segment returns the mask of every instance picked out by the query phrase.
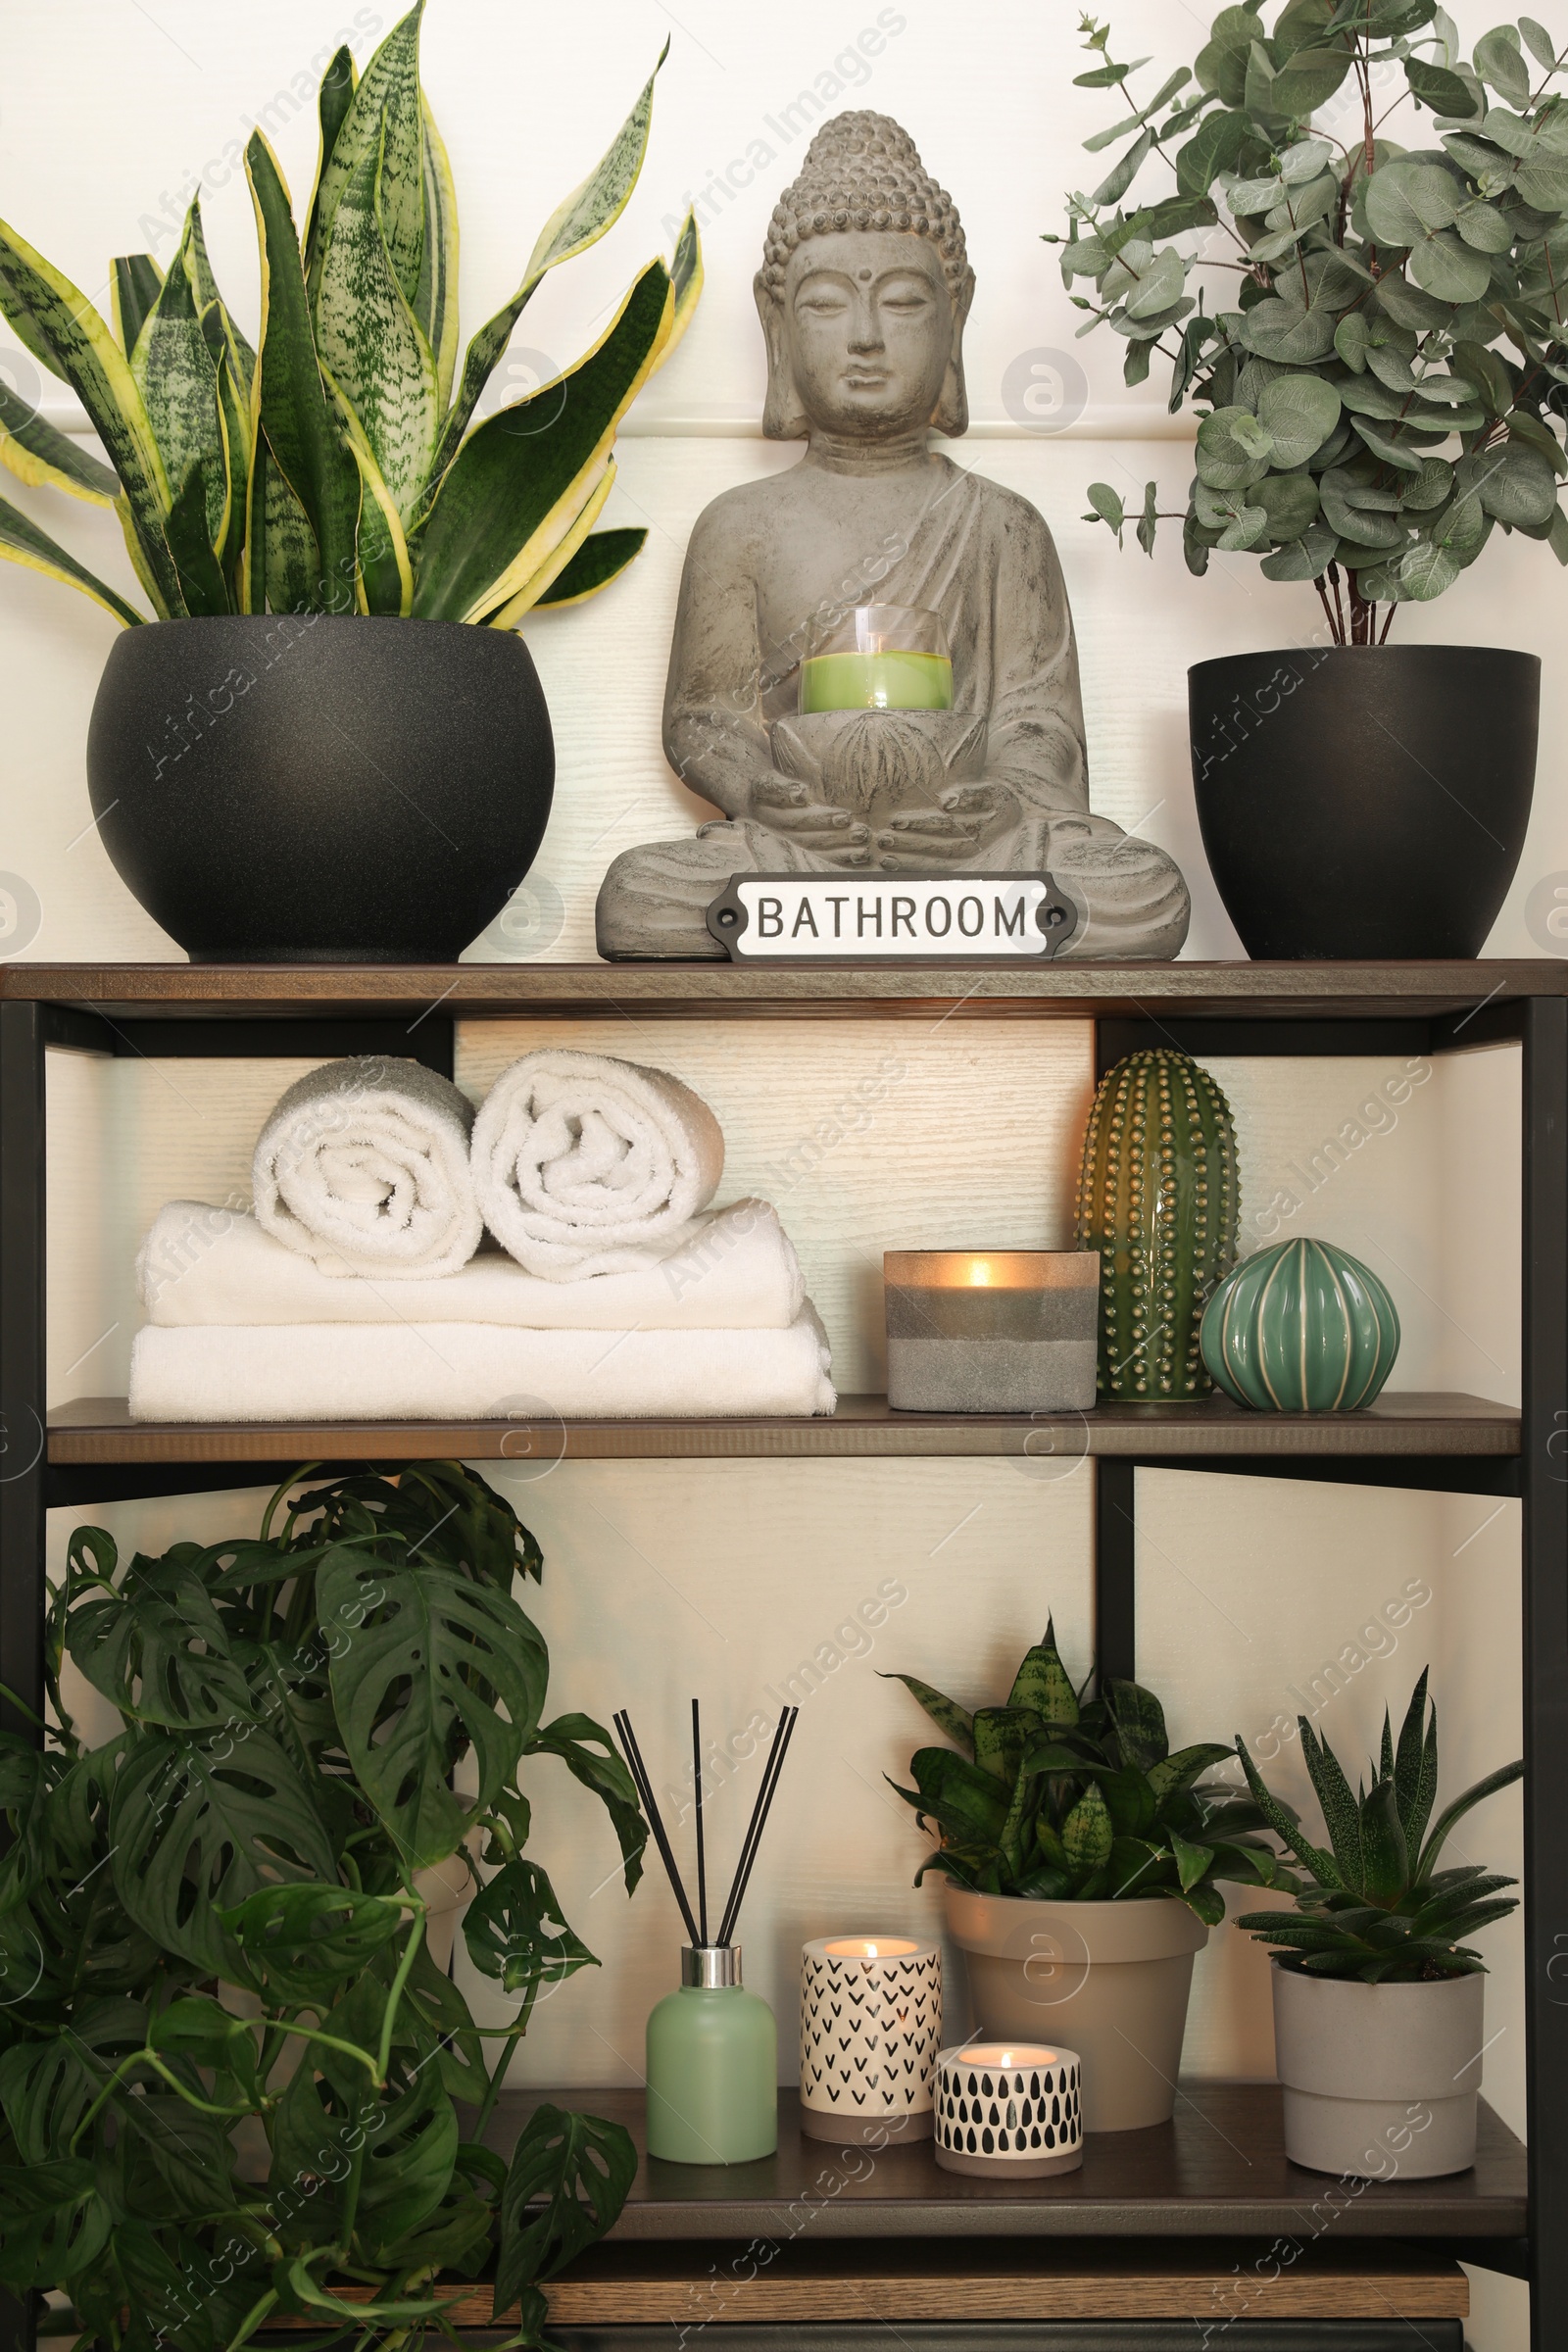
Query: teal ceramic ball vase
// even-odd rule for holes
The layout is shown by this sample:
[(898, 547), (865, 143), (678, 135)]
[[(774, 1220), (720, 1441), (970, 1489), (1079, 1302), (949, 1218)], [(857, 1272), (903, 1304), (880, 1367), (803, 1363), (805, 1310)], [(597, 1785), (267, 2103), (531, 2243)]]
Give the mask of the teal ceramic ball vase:
[(1237, 1402), (1260, 1411), (1302, 1412), (1349, 1411), (1370, 1404), (1382, 1389), (1396, 1361), (1400, 1336), (1398, 1316), (1386, 1287), (1366, 1266), (1331, 1244), (1303, 1238), (1276, 1245), (1248, 1257), (1212, 1292), (1201, 1320), (1200, 1347), (1204, 1364), (1217, 1385)]

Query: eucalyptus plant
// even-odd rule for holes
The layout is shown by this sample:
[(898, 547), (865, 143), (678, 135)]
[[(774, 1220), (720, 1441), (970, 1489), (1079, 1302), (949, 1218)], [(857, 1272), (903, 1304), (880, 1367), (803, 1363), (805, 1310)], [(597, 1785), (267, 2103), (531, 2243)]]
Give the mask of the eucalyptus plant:
[(1202, 1774), (1231, 1755), (1226, 1746), (1200, 1742), (1171, 1753), (1161, 1704), (1151, 1690), (1109, 1677), (1091, 1700), (1077, 1692), (1056, 1648), (1053, 1622), (1042, 1641), (1024, 1653), (1004, 1704), (969, 1710), (911, 1675), (896, 1675), (955, 1744), (918, 1749), (910, 1761), (914, 1789), (889, 1785), (939, 1831), (941, 1842), (915, 1878), (934, 1868), (972, 1890), (1017, 1897), (1074, 1901), (1170, 1895), (1211, 1926), (1225, 1918), (1220, 1880), (1272, 1886), (1281, 1868), (1271, 1847), (1250, 1834), (1266, 1826), (1256, 1803), (1201, 1782)]
[[(646, 1832), (629, 1776), (602, 1727), (575, 1713), (543, 1724), (549, 1654), (512, 1588), (543, 1570), (538, 1546), (504, 1499), (459, 1463), (335, 1478), (267, 1511), (259, 1537), (121, 1559), (107, 1532), (78, 1527), (46, 1608), (48, 1721), (39, 1742), (0, 1736), (0, 1805), (10, 1828), (0, 1886), (0, 2287), (68, 2297), (78, 2352), (239, 2352), (265, 2324), (298, 2321), (366, 2351), (466, 2340), (444, 2319), (443, 2276), (492, 2275), (497, 2318), (521, 2300), (506, 2343), (535, 2344), (546, 2314), (539, 2283), (614, 2221), (636, 2168), (630, 2137), (614, 2125), (542, 2106), (506, 2163), (482, 2143), (506, 2072), (540, 1993), (596, 1960), (565, 1922), (545, 1870), (527, 1855), (535, 1759), (557, 1759), (608, 1807), (629, 1893), (639, 1878)], [(474, 1880), (462, 1933), (470, 1963), (514, 2004), (507, 2024), (482, 2028), (427, 1943), (431, 1870), (445, 1863)], [(84, 1740), (61, 1694), (67, 1659), (118, 1720), (107, 1739)]]
[[(1314, 583), (1336, 642), (1381, 643), (1398, 603), (1436, 599), (1478, 558), (1495, 526), (1545, 541), (1568, 564), (1568, 519), (1558, 503), (1568, 393), (1568, 337), (1561, 291), (1568, 271), (1568, 101), (1556, 84), (1565, 61), (1551, 32), (1529, 16), (1487, 32), (1466, 59), (1453, 22), (1434, 0), (1288, 0), (1265, 24), (1265, 0), (1222, 8), (1200, 54), (1141, 99), (1133, 91), (1151, 60), (1115, 61), (1109, 25), (1083, 18), (1084, 44), (1098, 60), (1077, 85), (1119, 92), (1130, 111), (1083, 144), (1121, 152), (1099, 187), (1071, 194), (1060, 267), (1073, 303), (1125, 340), (1124, 380), (1145, 381), (1156, 351), (1171, 362), (1170, 412), (1190, 401), (1202, 413), (1182, 539), (1191, 570), (1204, 572), (1211, 551), (1258, 553), (1265, 578)], [(1099, 482), (1088, 492), (1094, 514), (1121, 536), (1128, 514), (1119, 492)], [(1160, 514), (1152, 481), (1135, 526), (1151, 555)], [(1383, 123), (1408, 104), (1408, 148), (1384, 135)]]
[[(418, 77), (420, 0), (378, 47), (362, 76), (344, 46), (320, 83), (318, 165), (300, 235), (277, 158), (259, 129), (245, 149), (262, 263), (260, 347), (253, 350), (219, 289), (207, 256), (198, 194), (167, 273), (144, 252), (111, 263), (112, 321), (16, 231), (0, 221), (0, 309), (29, 352), (77, 393), (110, 464), (85, 452), (12, 391), (0, 386), (0, 459), (27, 484), (48, 484), (118, 514), (136, 575), (158, 619), (285, 611), (397, 615), (513, 627), (535, 606), (573, 604), (608, 584), (638, 553), (645, 530), (594, 528), (614, 480), (614, 431), (629, 403), (685, 331), (703, 283), (695, 217), (688, 214), (670, 269), (656, 259), (639, 274), (599, 342), (564, 375), (475, 423), (477, 405), (527, 302), (548, 272), (597, 242), (621, 215), (640, 172), (652, 120), (653, 75), (600, 164), (544, 223), (517, 290), (470, 340), (459, 366), (456, 199), (449, 163)], [(79, 588), (127, 624), (147, 617), (11, 504), (0, 499), (0, 555)]]
[(1518, 1900), (1501, 1892), (1518, 1882), (1471, 1863), (1439, 1870), (1436, 1866), (1452, 1829), (1477, 1803), (1522, 1777), (1522, 1759), (1500, 1767), (1452, 1800), (1432, 1823), (1439, 1779), (1436, 1707), (1428, 1704), (1428, 1671), (1424, 1669), (1412, 1693), (1396, 1746), (1386, 1709), (1378, 1766), (1369, 1788), (1363, 1779), (1354, 1796), (1337, 1757), (1303, 1717), (1298, 1718), (1304, 1758), (1331, 1842), (1327, 1851), (1305, 1838), (1296, 1818), (1269, 1793), (1240, 1737), (1235, 1748), (1259, 1810), (1300, 1866), (1278, 1883), (1298, 1899), (1297, 1913), (1259, 1912), (1241, 1916), (1236, 1925), (1274, 1948), (1281, 1965), (1300, 1973), (1377, 1984), (1406, 1984), (1484, 1972), (1484, 1962), (1464, 1939), (1516, 1910)]

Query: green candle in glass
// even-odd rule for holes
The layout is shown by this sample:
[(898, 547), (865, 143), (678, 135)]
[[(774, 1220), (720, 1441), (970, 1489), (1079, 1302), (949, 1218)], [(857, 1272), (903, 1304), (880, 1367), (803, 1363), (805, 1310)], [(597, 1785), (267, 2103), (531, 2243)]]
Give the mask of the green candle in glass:
[(801, 671), (800, 710), (802, 713), (859, 710), (947, 710), (953, 703), (952, 660), (942, 621), (936, 613), (918, 609), (869, 605), (854, 607), (831, 621), (813, 622)]

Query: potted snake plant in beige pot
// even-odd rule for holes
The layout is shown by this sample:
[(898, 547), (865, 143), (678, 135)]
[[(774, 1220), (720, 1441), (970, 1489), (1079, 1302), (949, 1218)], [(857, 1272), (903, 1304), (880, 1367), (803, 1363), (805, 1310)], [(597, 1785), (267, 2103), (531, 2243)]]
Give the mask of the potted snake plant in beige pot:
[(1236, 1746), (1259, 1810), (1300, 1867), (1277, 1883), (1297, 1895), (1297, 1911), (1248, 1913), (1236, 1924), (1274, 1948), (1272, 1975), (1277, 2068), (1283, 2086), (1287, 2156), (1306, 2169), (1354, 2177), (1437, 2178), (1473, 2164), (1484, 2047), (1484, 1962), (1465, 1940), (1518, 1907), (1503, 1890), (1517, 1883), (1473, 1862), (1439, 1871), (1436, 1864), (1454, 1826), (1476, 1804), (1522, 1776), (1522, 1760), (1502, 1766), (1452, 1800), (1431, 1824), (1438, 1784), (1437, 1728), (1422, 1671), (1396, 1744), (1387, 1713), (1373, 1785), (1353, 1796), (1341, 1765), (1304, 1717), (1298, 1719), (1302, 1749), (1330, 1839), (1326, 1849), (1308, 1841), (1292, 1814), (1268, 1791), (1239, 1738)]
[(1202, 1775), (1230, 1755), (1225, 1746), (1201, 1742), (1171, 1753), (1159, 1699), (1137, 1684), (1105, 1678), (1092, 1699), (1081, 1698), (1057, 1652), (1053, 1624), (1020, 1662), (1004, 1704), (968, 1709), (910, 1675), (898, 1675), (954, 1744), (919, 1748), (910, 1761), (914, 1788), (894, 1788), (940, 1836), (939, 1847), (920, 1868), (945, 1874), (948, 1928), (965, 1956), (975, 2025), (987, 2034), (1062, 2042), (1082, 2059), (1085, 2130), (1136, 2130), (1171, 2119), (1195, 1957), (1225, 1913), (1219, 1881), (1272, 1886), (1285, 1866), (1255, 1835), (1266, 1819), (1254, 1800), (1203, 1784)]

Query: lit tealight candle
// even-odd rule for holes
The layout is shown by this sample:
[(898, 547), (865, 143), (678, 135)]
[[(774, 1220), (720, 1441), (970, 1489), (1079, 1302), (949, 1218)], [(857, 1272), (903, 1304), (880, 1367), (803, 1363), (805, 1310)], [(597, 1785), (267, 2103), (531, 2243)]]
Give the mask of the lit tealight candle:
[(1078, 2054), (1058, 2046), (1002, 2042), (973, 2043), (940, 2055), (935, 2113), (935, 2158), (942, 2168), (970, 2175), (1027, 2177), (1079, 2169), (1083, 2160), (1081, 2070)]
[(921, 1948), (914, 1940), (904, 1938), (876, 1938), (863, 1937), (826, 1940), (822, 1946), (824, 1953), (833, 1958), (871, 1960), (909, 1957)]
[(891, 2140), (927, 2138), (932, 2131), (933, 2089), (942, 2025), (941, 1951), (936, 1943), (905, 1936), (862, 1935), (813, 1940), (803, 1947), (801, 2026), (801, 2128), (804, 2134), (842, 2145), (885, 2145)]
[(889, 1402), (894, 1408), (937, 1412), (1037, 1413), (1087, 1410), (1095, 1402), (1100, 1265), (1098, 1251), (973, 1250), (891, 1251), (884, 1253)]

